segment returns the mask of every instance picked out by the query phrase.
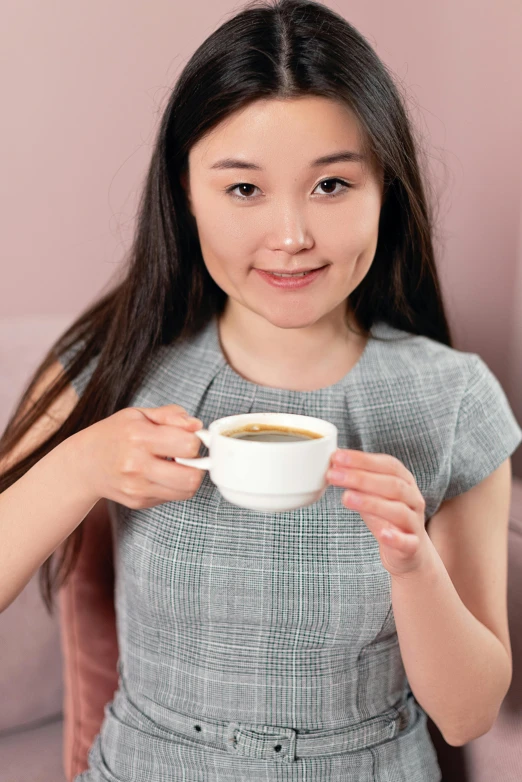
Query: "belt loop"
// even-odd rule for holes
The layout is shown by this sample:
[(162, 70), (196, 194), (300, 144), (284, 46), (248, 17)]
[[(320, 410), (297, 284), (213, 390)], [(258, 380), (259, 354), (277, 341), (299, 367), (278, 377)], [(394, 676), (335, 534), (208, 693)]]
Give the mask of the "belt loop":
[(414, 696), (410, 695), (404, 703), (397, 710), (397, 714), (395, 720), (396, 729), (394, 735), (406, 730), (411, 723), (413, 721), (416, 709)]
[(296, 758), (296, 730), (289, 728), (256, 725), (234, 722), (230, 722), (227, 727), (225, 737), (227, 751), (233, 754), (255, 758), (285, 762), (293, 762)]

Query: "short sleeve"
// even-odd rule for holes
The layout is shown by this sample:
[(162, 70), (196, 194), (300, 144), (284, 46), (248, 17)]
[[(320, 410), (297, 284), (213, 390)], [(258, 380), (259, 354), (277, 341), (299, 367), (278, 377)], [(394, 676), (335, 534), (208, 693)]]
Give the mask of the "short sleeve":
[(451, 476), (444, 496), (445, 500), (465, 492), (483, 480), (514, 452), (522, 441), (522, 431), (512, 411), (502, 386), (480, 356), (472, 354), (471, 371), (458, 413), (451, 456)]
[[(95, 369), (99, 359), (99, 355), (92, 358), (76, 378), (71, 379), (71, 383), (79, 397), (81, 397)], [(69, 349), (58, 354), (58, 359), (67, 371), (74, 358), (83, 346), (84, 342), (77, 342)]]

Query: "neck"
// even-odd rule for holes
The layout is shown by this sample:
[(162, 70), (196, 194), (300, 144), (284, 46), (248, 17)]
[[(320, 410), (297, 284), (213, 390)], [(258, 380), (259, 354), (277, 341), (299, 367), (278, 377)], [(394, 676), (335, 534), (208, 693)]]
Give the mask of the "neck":
[(368, 340), (351, 330), (355, 328), (353, 318), (347, 318), (343, 311), (310, 326), (286, 328), (275, 325), (247, 308), (235, 309), (227, 307), (218, 323), (218, 330), (222, 350), (232, 368), (245, 378), (261, 385), (299, 390), (313, 390), (337, 383), (357, 363)]

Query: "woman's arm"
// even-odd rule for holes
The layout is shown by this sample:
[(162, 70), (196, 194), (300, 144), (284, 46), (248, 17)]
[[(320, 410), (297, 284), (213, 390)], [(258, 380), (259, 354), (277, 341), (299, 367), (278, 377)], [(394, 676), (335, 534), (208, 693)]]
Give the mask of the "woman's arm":
[(402, 655), (412, 691), (450, 744), (460, 745), (487, 732), (495, 721), (512, 679), (512, 660), (507, 609), (507, 552), (511, 494), (511, 461), (508, 457), (497, 469), (469, 490), (443, 503), (438, 512), (426, 523), (429, 541), (426, 567), (405, 578), (392, 576), (392, 601)]
[[(342, 501), (347, 507), (355, 507), (380, 544), (381, 561), (391, 575), (392, 605), (403, 662), (412, 692), (450, 745), (460, 745), (488, 731), (496, 719), (512, 678), (512, 663), (507, 611), (507, 544), (511, 497), (511, 462), (508, 458), (484, 479), (468, 490), (442, 503), (438, 512), (425, 522), (425, 503), (414, 477), (399, 460), (390, 455), (339, 449), (333, 456), (335, 470), (327, 473), (327, 480), (350, 489), (343, 494)], [(385, 541), (384, 533), (392, 531), (392, 538)]]
[[(30, 468), (23, 476), (0, 494), (0, 613), (14, 601), (39, 568), (79, 525), (99, 499), (85, 488), (82, 472), (78, 464), (81, 460), (81, 440), (84, 434), (80, 431), (64, 440)], [(36, 422), (0, 463), (0, 474), (33, 450), (53, 433), (70, 414), (78, 400), (77, 393), (69, 383), (51, 406)], [(34, 389), (33, 396), (19, 412), (20, 417), (32, 403), (38, 399), (64, 369), (57, 360), (44, 373)]]
[(392, 577), (392, 604), (403, 662), (410, 686), (416, 699), (436, 724), (448, 744), (458, 747), (487, 732), (494, 722), (510, 684), (512, 675), (511, 663), (505, 648), (497, 637), (471, 613), (461, 600), (436, 549), (432, 546), (432, 557), (426, 568), (406, 577)]

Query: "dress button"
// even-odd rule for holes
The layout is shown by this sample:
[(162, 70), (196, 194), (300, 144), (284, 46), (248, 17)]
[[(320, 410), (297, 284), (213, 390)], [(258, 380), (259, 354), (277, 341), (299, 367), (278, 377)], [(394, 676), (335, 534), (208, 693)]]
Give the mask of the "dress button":
[(275, 745), (274, 748), (275, 751), (278, 752), (282, 749), (281, 745)]
[(197, 732), (198, 730), (198, 732), (202, 730), (201, 727), (202, 726), (196, 725), (194, 727)]

